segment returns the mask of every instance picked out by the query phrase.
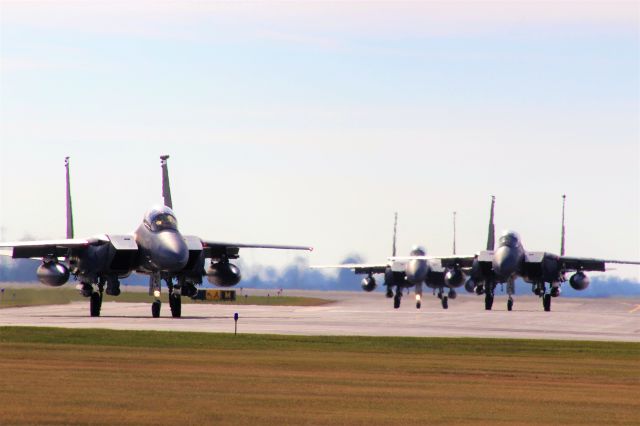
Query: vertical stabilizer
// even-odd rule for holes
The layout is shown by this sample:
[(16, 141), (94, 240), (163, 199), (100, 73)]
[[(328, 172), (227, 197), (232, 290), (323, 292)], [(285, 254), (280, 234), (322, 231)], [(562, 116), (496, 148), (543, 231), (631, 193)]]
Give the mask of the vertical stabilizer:
[(561, 239), (561, 244), (560, 255), (563, 256), (565, 255), (565, 211), (566, 195), (561, 196), (563, 200), (562, 209), (562, 218)]
[(65, 157), (66, 179), (66, 217), (67, 221), (66, 228), (66, 238), (70, 239), (74, 237), (73, 215), (72, 208), (71, 194), (70, 183), (70, 168), (69, 161), (70, 157)]
[(173, 209), (171, 195), (169, 180), (168, 169), (167, 161), (170, 155), (160, 155), (162, 171), (162, 188), (164, 203), (164, 205), (172, 209)]
[(397, 228), (398, 214), (399, 213), (395, 212), (394, 219), (393, 237), (392, 246), (392, 256), (396, 256), (397, 254), (396, 244), (397, 238)]
[(495, 235), (494, 214), (495, 200), (495, 196), (492, 196), (491, 206), (490, 213), (489, 226), (488, 231), (487, 250), (495, 250)]
[(454, 210), (453, 215), (453, 255), (456, 255), (456, 213)]

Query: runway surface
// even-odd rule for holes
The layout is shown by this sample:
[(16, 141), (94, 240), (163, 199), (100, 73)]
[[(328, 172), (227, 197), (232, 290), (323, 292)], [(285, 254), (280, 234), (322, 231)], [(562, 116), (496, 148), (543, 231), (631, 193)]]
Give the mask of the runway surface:
[[(516, 297), (514, 312), (506, 311), (506, 298), (497, 295), (493, 311), (485, 311), (482, 297), (464, 295), (450, 301), (448, 310), (441, 309), (439, 300), (429, 295), (423, 299), (422, 309), (416, 310), (413, 296), (405, 296), (401, 308), (394, 311), (391, 300), (379, 293), (345, 292), (286, 291), (284, 295), (299, 295), (336, 300), (331, 304), (314, 307), (244, 306), (237, 305), (183, 304), (183, 318), (171, 319), (168, 304), (163, 304), (161, 318), (151, 318), (150, 304), (107, 302), (103, 304), (101, 318), (88, 317), (88, 302), (79, 302), (63, 305), (0, 309), (0, 326), (46, 326), (76, 328), (93, 328), (214, 332), (234, 332), (233, 313), (239, 313), (238, 332), (243, 333), (318, 335), (419, 336), (529, 338), (622, 341), (640, 342), (640, 299), (582, 299), (558, 298), (553, 300), (552, 312), (543, 312), (539, 298), (531, 296)], [(253, 294), (262, 294), (257, 290), (248, 290)]]

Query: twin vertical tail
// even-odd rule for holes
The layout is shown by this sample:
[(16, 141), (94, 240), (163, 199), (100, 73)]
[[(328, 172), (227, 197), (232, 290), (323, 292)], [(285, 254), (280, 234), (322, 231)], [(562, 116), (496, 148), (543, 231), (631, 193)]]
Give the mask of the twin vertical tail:
[(562, 209), (562, 219), (561, 238), (561, 242), (560, 255), (563, 256), (565, 255), (565, 211), (566, 195), (561, 196), (563, 200)]
[(169, 155), (160, 156), (161, 161), (162, 173), (162, 188), (164, 203), (164, 205), (173, 210), (172, 203), (171, 194), (169, 181), (168, 168), (167, 162)]
[(397, 239), (397, 228), (398, 214), (399, 213), (395, 212), (394, 219), (393, 237), (392, 246), (392, 256), (396, 257), (397, 253), (396, 243)]
[(74, 233), (73, 216), (71, 196), (70, 179), (70, 166), (69, 161), (70, 157), (65, 157), (66, 179), (66, 217), (67, 221), (66, 226), (66, 238), (70, 239), (74, 238)]
[(492, 196), (491, 206), (490, 213), (489, 226), (488, 231), (487, 250), (495, 250), (495, 235), (494, 214), (495, 200), (495, 196)]

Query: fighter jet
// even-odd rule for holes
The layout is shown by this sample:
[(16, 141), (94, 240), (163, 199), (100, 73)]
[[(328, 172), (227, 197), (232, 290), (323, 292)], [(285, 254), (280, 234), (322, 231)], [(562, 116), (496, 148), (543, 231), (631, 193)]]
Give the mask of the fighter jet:
[[(464, 284), (465, 278), (461, 267), (455, 254), (455, 234), (454, 238), (454, 256), (428, 256), (424, 247), (415, 245), (407, 258), (396, 258), (397, 216), (396, 212), (394, 223), (392, 251), (392, 256), (385, 262), (374, 264), (355, 264), (325, 265), (311, 266), (315, 269), (336, 268), (353, 270), (355, 274), (364, 274), (368, 275), (362, 280), (361, 286), (364, 291), (370, 292), (376, 290), (377, 284), (374, 274), (384, 274), (384, 280), (383, 284), (386, 288), (386, 297), (394, 300), (394, 308), (399, 309), (404, 289), (414, 288), (417, 309), (421, 308), (423, 284), (432, 289), (441, 301), (442, 309), (448, 309), (448, 299), (455, 299), (457, 295), (456, 290)], [(445, 267), (440, 261), (444, 261)]]
[[(165, 281), (168, 291), (172, 317), (181, 317), (181, 296), (194, 297), (204, 275), (214, 286), (229, 287), (238, 284), (242, 278), (239, 268), (229, 261), (239, 258), (240, 248), (253, 248), (299, 250), (311, 251), (312, 247), (291, 245), (247, 244), (215, 241), (181, 234), (178, 228), (178, 222), (172, 208), (167, 162), (169, 155), (161, 156), (163, 205), (154, 207), (144, 215), (142, 222), (132, 234), (124, 235), (106, 234), (88, 238), (74, 238), (69, 165), (69, 157), (65, 157), (66, 180), (67, 238), (58, 240), (11, 242), (0, 243), (0, 253), (16, 258), (32, 258), (42, 260), (36, 272), (39, 281), (45, 285), (57, 287), (66, 283), (72, 275), (79, 282), (78, 287), (82, 295), (90, 299), (90, 316), (95, 317), (100, 316), (104, 290), (109, 295), (117, 297), (120, 293), (120, 280), (135, 272), (149, 276), (149, 292), (154, 298), (151, 308), (153, 317), (159, 317), (161, 310), (161, 280)], [(205, 271), (206, 259), (210, 263)]]
[[(492, 310), (496, 285), (506, 283), (507, 298), (507, 308), (510, 312), (514, 307), (515, 280), (519, 277), (532, 286), (532, 292), (541, 298), (544, 310), (551, 311), (551, 299), (560, 296), (562, 283), (567, 282), (566, 273), (572, 273), (568, 280), (571, 287), (577, 290), (585, 290), (591, 281), (585, 272), (592, 271), (606, 271), (606, 264), (625, 264), (640, 265), (638, 261), (609, 260), (593, 258), (565, 256), (565, 208), (566, 196), (563, 194), (561, 246), (560, 255), (544, 252), (526, 251), (518, 233), (514, 231), (505, 231), (499, 239), (498, 248), (494, 250), (495, 242), (494, 209), (496, 197), (492, 197), (487, 248), (474, 256), (458, 258), (456, 263), (471, 276), (465, 283), (466, 289), (479, 295), (485, 294), (485, 310)], [(411, 256), (403, 260), (423, 260), (424, 256)], [(446, 266), (446, 259), (441, 262)]]

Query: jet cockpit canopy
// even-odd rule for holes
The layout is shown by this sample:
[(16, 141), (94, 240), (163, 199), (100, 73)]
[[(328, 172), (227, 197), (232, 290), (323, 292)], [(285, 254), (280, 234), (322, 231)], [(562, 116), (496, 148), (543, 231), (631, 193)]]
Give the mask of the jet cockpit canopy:
[(414, 245), (411, 250), (410, 255), (413, 256), (426, 256), (426, 250), (424, 246), (418, 245)]
[(177, 230), (178, 225), (174, 212), (168, 207), (163, 206), (159, 207), (154, 207), (145, 214), (144, 223), (152, 232), (156, 232), (169, 229), (170, 230)]
[(520, 245), (520, 237), (518, 233), (514, 231), (509, 230), (505, 230), (499, 240), (499, 246), (516, 247)]

